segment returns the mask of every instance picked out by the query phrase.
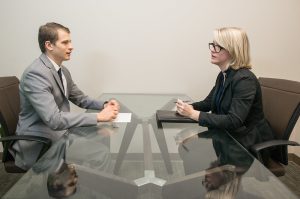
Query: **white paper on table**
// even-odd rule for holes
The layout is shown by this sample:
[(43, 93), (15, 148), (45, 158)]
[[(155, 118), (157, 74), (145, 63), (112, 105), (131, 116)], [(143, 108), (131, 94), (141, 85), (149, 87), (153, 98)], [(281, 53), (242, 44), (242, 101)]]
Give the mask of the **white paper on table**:
[(131, 117), (132, 113), (118, 113), (118, 115), (116, 119), (114, 120), (113, 121), (113, 122), (118, 123), (127, 123), (131, 122)]

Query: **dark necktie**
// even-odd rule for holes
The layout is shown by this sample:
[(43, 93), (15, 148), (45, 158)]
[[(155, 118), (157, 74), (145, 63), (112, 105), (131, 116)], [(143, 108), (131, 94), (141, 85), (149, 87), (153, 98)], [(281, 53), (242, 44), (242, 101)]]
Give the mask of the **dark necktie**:
[(63, 80), (62, 77), (62, 73), (61, 68), (59, 68), (58, 73), (60, 79), (63, 87), (64, 88)]

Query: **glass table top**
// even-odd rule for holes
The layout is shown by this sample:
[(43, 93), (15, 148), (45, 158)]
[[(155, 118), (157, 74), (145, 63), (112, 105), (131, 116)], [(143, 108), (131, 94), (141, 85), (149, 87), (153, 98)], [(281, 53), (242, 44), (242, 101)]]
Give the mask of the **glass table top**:
[(84, 127), (79, 127), (71, 129), (47, 151), (44, 155), (6, 194), (3, 198), (58, 198), (62, 196), (72, 198), (157, 198), (225, 198), (297, 198), (272, 174), (227, 133), (219, 130), (209, 130), (194, 123), (160, 123), (156, 121), (156, 110), (175, 110), (175, 103), (178, 98), (187, 101), (193, 101), (188, 96), (180, 94), (103, 94), (98, 99), (105, 100), (115, 98), (120, 102), (121, 108), (120, 112), (127, 113), (132, 113), (131, 123), (100, 123), (96, 126)]

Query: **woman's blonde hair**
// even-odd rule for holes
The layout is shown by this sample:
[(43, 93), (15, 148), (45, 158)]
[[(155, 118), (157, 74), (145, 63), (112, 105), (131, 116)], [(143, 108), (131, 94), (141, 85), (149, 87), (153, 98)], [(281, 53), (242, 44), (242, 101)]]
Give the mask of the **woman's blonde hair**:
[(225, 183), (227, 184), (222, 185), (217, 189), (209, 191), (205, 194), (205, 199), (235, 199), (239, 190), (240, 185), (241, 181), (241, 176), (236, 176), (234, 179), (229, 182)]
[(244, 68), (251, 68), (250, 57), (250, 47), (248, 38), (246, 32), (240, 28), (234, 27), (223, 27), (225, 28), (216, 29), (214, 32), (214, 41), (228, 51), (231, 56), (231, 62), (230, 64), (231, 68), (235, 69)]

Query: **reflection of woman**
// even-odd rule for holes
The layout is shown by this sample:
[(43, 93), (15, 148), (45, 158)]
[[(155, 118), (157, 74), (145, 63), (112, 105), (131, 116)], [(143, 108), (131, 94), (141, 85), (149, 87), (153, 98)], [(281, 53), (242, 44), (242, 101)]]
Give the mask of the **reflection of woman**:
[[(189, 137), (182, 142), (179, 146), (178, 150), (180, 156), (183, 160), (186, 175), (201, 171), (205, 168), (199, 164), (205, 165), (203, 163), (208, 160), (215, 162), (211, 166), (217, 166), (232, 165), (235, 167), (235, 171), (240, 175), (244, 174), (249, 168), (253, 164), (254, 159), (251, 155), (238, 144), (224, 131), (219, 130), (215, 129), (210, 129), (212, 130), (205, 131), (198, 134), (198, 136)], [(181, 134), (185, 134), (189, 133), (192, 134), (197, 131), (196, 129), (188, 128), (182, 131)], [(213, 149), (212, 151), (207, 145), (205, 144), (209, 144)], [(212, 145), (210, 143), (207, 139), (211, 139)], [(204, 149), (206, 153), (201, 153)], [(208, 167), (206, 165), (205, 169)], [(205, 161), (202, 159), (205, 158)]]
[(233, 165), (233, 169), (226, 169), (226, 167), (218, 167), (218, 163), (217, 162), (213, 162), (210, 168), (206, 170), (205, 179), (204, 177), (203, 183), (202, 181), (204, 187), (206, 188), (207, 192), (205, 195), (205, 198), (210, 199), (210, 198), (215, 199), (232, 199), (236, 198), (237, 192), (238, 194), (241, 178), (241, 176), (236, 176), (236, 174), (234, 170), (234, 166)]
[[(203, 194), (202, 198), (217, 198), (221, 199), (226, 198), (230, 199), (239, 198), (254, 198), (252, 197), (245, 197), (250, 195), (242, 191), (241, 184), (241, 180), (244, 173), (248, 171), (253, 162), (254, 158), (229, 136), (226, 132), (217, 129), (213, 129), (201, 133), (197, 136), (189, 137), (182, 142), (179, 146), (179, 154), (182, 159), (186, 175), (194, 174), (205, 170), (205, 174), (202, 180), (202, 184), (206, 191), (198, 194), (199, 196)], [(194, 134), (192, 133), (198, 130), (192, 128), (183, 130), (182, 134)], [(207, 139), (211, 139), (213, 146), (213, 151), (206, 147), (203, 147), (204, 143), (211, 144)], [(205, 161), (211, 161), (211, 158), (215, 156), (210, 152), (215, 152), (216, 159), (211, 162), (209, 167), (206, 166)], [(199, 152), (203, 151), (206, 150), (203, 158), (203, 152), (199, 156)]]
[(253, 144), (264, 140), (268, 140), (272, 138), (272, 132), (264, 117), (260, 85), (255, 75), (249, 70), (251, 69), (248, 38), (245, 32), (239, 28), (222, 28), (214, 31), (214, 39), (212, 43), (209, 43), (209, 48), (211, 52), (211, 62), (219, 67), (221, 71), (217, 77), (215, 85), (206, 98), (202, 101), (197, 102), (190, 105), (178, 100), (177, 104), (177, 111), (181, 114), (198, 121), (201, 126), (226, 130), (229, 132), (248, 149)]
[[(206, 170), (205, 178), (203, 184), (207, 190), (207, 193), (205, 194), (205, 198), (220, 198), (218, 199), (226, 198), (230, 199), (239, 198), (236, 194), (245, 195), (240, 188), (240, 184), (242, 176), (249, 168), (253, 162), (253, 158), (245, 151), (233, 140), (224, 132), (217, 130), (212, 130), (203, 133), (199, 135), (200, 139), (202, 137), (211, 138), (215, 152), (217, 157), (217, 161), (212, 162), (210, 168)], [(217, 170), (214, 172), (209, 172), (212, 170)]]

